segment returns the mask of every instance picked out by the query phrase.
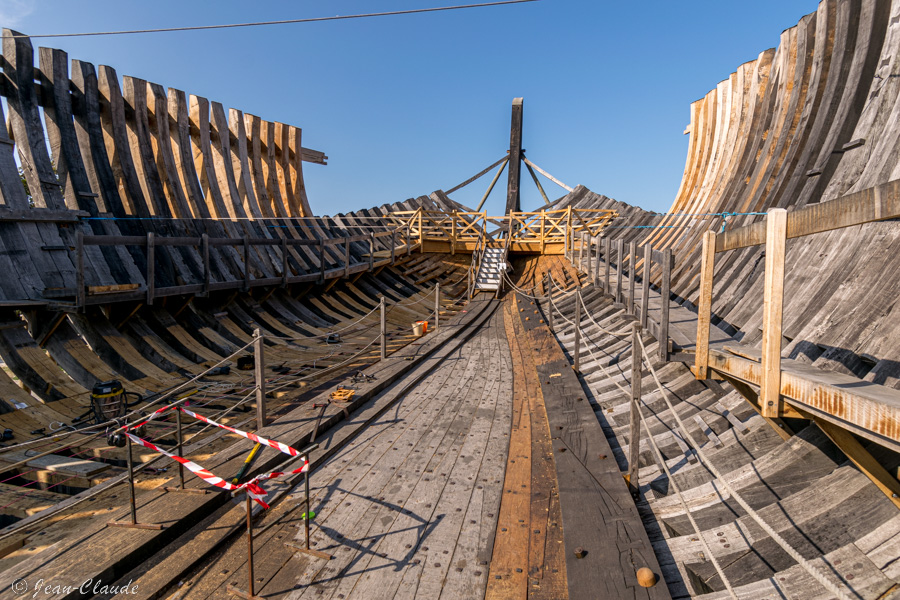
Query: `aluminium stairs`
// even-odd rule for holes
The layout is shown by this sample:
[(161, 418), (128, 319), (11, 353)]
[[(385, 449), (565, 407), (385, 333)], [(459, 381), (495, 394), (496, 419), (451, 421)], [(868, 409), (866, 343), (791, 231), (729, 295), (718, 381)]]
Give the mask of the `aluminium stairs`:
[(500, 289), (502, 274), (506, 267), (505, 248), (485, 248), (477, 273), (475, 285), (475, 289), (487, 291), (496, 291)]

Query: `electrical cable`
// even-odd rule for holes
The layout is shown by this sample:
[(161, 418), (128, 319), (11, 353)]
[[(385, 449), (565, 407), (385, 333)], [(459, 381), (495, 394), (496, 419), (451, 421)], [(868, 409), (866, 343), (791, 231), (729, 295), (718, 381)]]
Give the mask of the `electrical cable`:
[(541, 0), (502, 0), (493, 2), (474, 4), (426, 8), (374, 13), (369, 13), (323, 17), (229, 24), (131, 30), (31, 35), (4, 35), (3, 38), (50, 38), (122, 35), (137, 34), (207, 30), (250, 27), (292, 24), (392, 16), (478, 8), (534, 2)]

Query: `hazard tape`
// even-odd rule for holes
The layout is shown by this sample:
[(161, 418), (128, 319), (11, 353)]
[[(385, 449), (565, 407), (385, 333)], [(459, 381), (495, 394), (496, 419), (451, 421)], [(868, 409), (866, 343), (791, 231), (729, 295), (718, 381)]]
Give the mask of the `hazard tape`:
[(293, 448), (280, 442), (264, 438), (255, 434), (236, 429), (216, 422), (210, 419), (182, 407), (177, 407), (184, 413), (197, 419), (214, 426), (219, 427), (231, 432), (242, 436), (252, 441), (269, 446), (283, 453), (293, 456), (300, 456), (299, 452)]
[[(286, 472), (273, 472), (257, 476), (241, 485), (235, 485), (215, 475), (203, 467), (183, 457), (177, 456), (162, 449), (148, 441), (126, 431), (125, 433), (133, 442), (164, 455), (181, 464), (208, 484), (230, 491), (245, 490), (252, 499), (258, 503), (265, 509), (270, 508), (264, 499), (268, 492), (258, 484), (260, 482), (305, 472), (310, 470), (308, 456), (303, 456), (303, 464), (300, 468)], [(226, 426), (218, 423), (182, 407), (177, 408), (185, 413), (197, 419), (240, 435), (258, 443), (265, 444), (291, 456), (301, 456), (297, 450), (283, 443), (260, 437), (254, 434)], [(162, 408), (151, 415), (151, 419), (158, 413), (164, 412)]]

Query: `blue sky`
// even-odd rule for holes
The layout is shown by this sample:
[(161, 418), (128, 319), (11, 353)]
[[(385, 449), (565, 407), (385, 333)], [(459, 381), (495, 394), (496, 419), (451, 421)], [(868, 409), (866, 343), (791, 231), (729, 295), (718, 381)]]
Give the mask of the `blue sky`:
[[(323, 215), (382, 204), (452, 187), (503, 156), (508, 147), (511, 100), (519, 95), (525, 98), (524, 146), (530, 159), (569, 185), (583, 184), (597, 192), (648, 209), (666, 211), (674, 197), (682, 175), (688, 139), (682, 132), (689, 121), (689, 106), (739, 66), (778, 44), (780, 32), (817, 8), (813, 0), (591, 2), (583, 0), (544, 0), (532, 3), (461, 11), (344, 21), (195, 32), (34, 40), (34, 44), (62, 48), (73, 58), (114, 66), (120, 75), (131, 75), (203, 96), (241, 110), (303, 127), (305, 146), (327, 152), (330, 165), (306, 165), (305, 175), (313, 211)], [(0, 0), (0, 24), (30, 34), (186, 26), (341, 15), (457, 4), (451, 0), (368, 0), (220, 2), (91, 0)], [(490, 182), (487, 175), (452, 197), (474, 207)], [(542, 202), (527, 173), (523, 172), (523, 209), (535, 208)], [(505, 199), (505, 175), (485, 207), (494, 214), (502, 213)], [(551, 199), (565, 192), (543, 179)]]

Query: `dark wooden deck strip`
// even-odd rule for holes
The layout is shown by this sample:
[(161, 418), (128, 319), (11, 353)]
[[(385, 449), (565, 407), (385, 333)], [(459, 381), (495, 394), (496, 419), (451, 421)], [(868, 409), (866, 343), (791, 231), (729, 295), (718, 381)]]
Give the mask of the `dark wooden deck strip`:
[[(585, 397), (579, 381), (549, 328), (533, 313), (534, 305), (520, 297), (517, 302), (525, 311), (513, 311), (520, 318), (524, 333), (515, 340), (534, 354), (540, 389), (546, 408), (552, 443), (553, 462), (558, 480), (568, 591), (569, 598), (670, 598), (666, 585), (644, 588), (637, 584), (636, 571), (643, 566), (649, 568), (659, 577), (661, 571), (639, 515), (598, 420)], [(575, 556), (576, 547), (586, 551), (582, 559)]]

